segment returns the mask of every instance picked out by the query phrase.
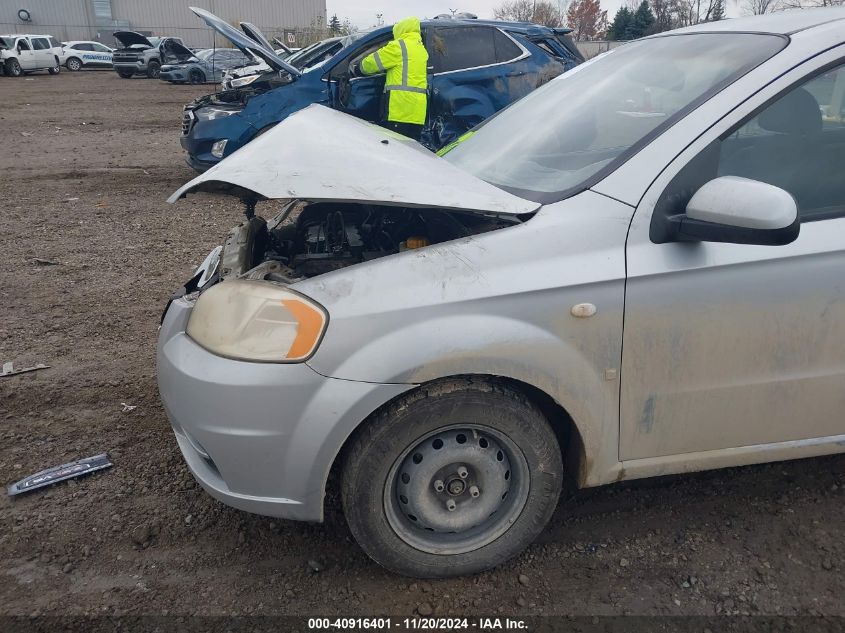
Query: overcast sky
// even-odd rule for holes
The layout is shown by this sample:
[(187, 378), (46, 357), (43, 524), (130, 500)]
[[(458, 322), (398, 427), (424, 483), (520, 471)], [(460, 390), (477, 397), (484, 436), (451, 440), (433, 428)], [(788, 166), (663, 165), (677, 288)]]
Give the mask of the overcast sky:
[[(348, 18), (360, 28), (366, 28), (375, 24), (377, 13), (383, 13), (385, 22), (391, 23), (410, 15), (416, 15), (422, 18), (434, 16), (441, 13), (448, 13), (450, 9), (475, 13), (481, 18), (493, 18), (493, 8), (501, 4), (501, 0), (376, 0), (327, 0), (328, 15), (337, 14), (341, 20)], [(610, 20), (625, 0), (601, 0), (602, 9), (607, 10)], [(728, 16), (736, 16), (738, 13), (735, 0), (728, 0)], [(560, 5), (565, 9), (568, 3), (564, 0)]]

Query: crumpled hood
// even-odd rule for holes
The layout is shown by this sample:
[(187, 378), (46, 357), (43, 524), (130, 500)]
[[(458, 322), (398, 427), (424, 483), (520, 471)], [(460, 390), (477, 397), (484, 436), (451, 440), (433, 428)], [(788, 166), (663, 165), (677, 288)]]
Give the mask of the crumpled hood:
[(180, 64), (185, 63), (190, 60), (196, 60), (195, 54), (189, 49), (179, 42), (172, 38), (167, 38), (161, 42), (159, 47), (163, 57), (163, 61), (168, 64)]
[(314, 202), (355, 202), (411, 207), (425, 207), (507, 214), (524, 214), (536, 211), (541, 205), (515, 196), (477, 178), (430, 152), (416, 142), (347, 114), (319, 105), (313, 105), (294, 114), (176, 191), (167, 201), (174, 203), (190, 192), (213, 191), (271, 199), (299, 199)]
[(412, 16), (404, 19), (396, 23), (393, 28), (393, 33), (394, 39), (399, 39), (405, 37), (411, 37), (415, 36), (421, 38), (421, 26), (420, 19)]

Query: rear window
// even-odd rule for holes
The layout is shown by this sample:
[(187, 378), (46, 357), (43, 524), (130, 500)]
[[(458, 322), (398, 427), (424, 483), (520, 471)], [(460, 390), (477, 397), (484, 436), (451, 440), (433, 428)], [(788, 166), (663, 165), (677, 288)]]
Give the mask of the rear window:
[(434, 73), (442, 73), (481, 67), (509, 61), (522, 55), (522, 50), (513, 40), (498, 29), (486, 27), (462, 26), (460, 27), (436, 28), (429, 43), (431, 62), (434, 68)]

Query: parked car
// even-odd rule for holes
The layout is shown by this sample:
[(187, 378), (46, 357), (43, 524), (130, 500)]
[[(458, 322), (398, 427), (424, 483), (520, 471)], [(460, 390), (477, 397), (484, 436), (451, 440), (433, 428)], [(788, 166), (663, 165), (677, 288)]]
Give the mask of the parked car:
[(183, 45), (170, 39), (163, 46), (162, 52), (164, 63), (160, 70), (159, 79), (170, 82), (199, 84), (204, 83), (217, 83), (221, 81), (228, 70), (254, 62), (254, 58), (248, 57), (238, 49), (203, 49), (195, 52), (190, 50)]
[[(534, 540), (555, 511), (565, 471), (582, 485), (845, 452), (842, 400), (845, 392), (845, 240), (845, 43), (845, 8), (803, 10), (709, 23), (631, 42), (566, 73), (489, 120), (440, 158), (407, 139), (320, 105), (304, 109), (177, 191), (171, 201), (195, 191), (217, 191), (244, 199), (248, 218), (213, 252), (164, 315), (158, 347), (158, 384), (179, 445), (194, 476), (211, 495), (244, 511), (307, 521), (322, 521), (329, 472), (337, 472), (345, 516), (353, 535), (371, 557), (392, 571), (431, 578), (481, 571), (509, 559)], [(289, 200), (280, 214), (267, 221), (255, 214), (261, 200)]]
[[(198, 99), (184, 107), (182, 145), (187, 153), (187, 162), (198, 171), (209, 168), (294, 112), (317, 102), (373, 122), (380, 118), (385, 76), (353, 77), (352, 70), (359, 61), (392, 39), (392, 27), (387, 26), (339, 40), (338, 50), (324, 59), (310, 60), (302, 69), (295, 64), (293, 55), (285, 61), (252, 38), (207, 11), (193, 7), (195, 13), (244, 52), (261, 58), (274, 72), (261, 80), (238, 85), (231, 90)], [(582, 58), (567, 35), (569, 29), (551, 29), (531, 24), (469, 20), (435, 19), (422, 23), (424, 41), (429, 49), (431, 64), (429, 119), (422, 139), (429, 148), (442, 147), (485, 119), (580, 62)], [(303, 62), (305, 50), (296, 54)]]
[(47, 35), (13, 34), (9, 35), (0, 35), (0, 69), (8, 76), (18, 77), (30, 72), (41, 70), (46, 70), (51, 74), (58, 74), (60, 70), (59, 56), (61, 52), (61, 45), (54, 37)]
[(112, 68), (113, 49), (95, 41), (70, 41), (62, 44), (59, 59), (60, 64), (70, 71), (78, 71), (84, 68)]
[(148, 37), (136, 32), (128, 31), (118, 31), (113, 34), (116, 41), (123, 47), (113, 52), (113, 68), (121, 78), (129, 79), (136, 75), (143, 75), (149, 78), (157, 78), (159, 74), (163, 60), (161, 48), (164, 43), (171, 41), (182, 44), (181, 38)]

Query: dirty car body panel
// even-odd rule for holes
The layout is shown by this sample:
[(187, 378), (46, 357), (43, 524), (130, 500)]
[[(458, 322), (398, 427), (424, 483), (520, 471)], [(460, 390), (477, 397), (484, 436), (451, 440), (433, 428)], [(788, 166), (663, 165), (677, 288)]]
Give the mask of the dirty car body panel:
[[(607, 484), (618, 480), (844, 452), (845, 428), (840, 415), (845, 387), (845, 298), (839, 278), (845, 259), (845, 185), (840, 176), (845, 157), (845, 10), (827, 9), (699, 27), (634, 42), (557, 78), (487, 122), (439, 159), (407, 139), (321, 106), (306, 108), (173, 194), (171, 203), (194, 191), (218, 191), (246, 201), (249, 219), (230, 234), (221, 256), (206, 264), (205, 285), (191, 287), (167, 310), (158, 351), (160, 391), (183, 452), (194, 474), (211, 493), (233, 506), (277, 516), (321, 521), (326, 482), (349, 440), (404, 397), (454, 377), (505, 382), (529, 399), (539, 394), (557, 407), (568, 444), (562, 447), (580, 486)], [(247, 362), (213, 353), (186, 332), (205, 294), (241, 284), (247, 278), (308, 298), (328, 316), (318, 344), (296, 364)], [(758, 191), (782, 193), (793, 215), (783, 226), (743, 214), (737, 222), (700, 220), (700, 192), (727, 184), (741, 193), (709, 202), (725, 212), (739, 198), (752, 207)], [(250, 215), (266, 199), (288, 200), (285, 210), (272, 222)], [(300, 160), (277, 150), (284, 139), (313, 138)], [(242, 257), (246, 244), (270, 244), (261, 256)], [(396, 243), (373, 247), (374, 225)], [(519, 135), (505, 133), (528, 120), (531, 128)], [(390, 180), (377, 175), (393, 164)]]
[[(440, 72), (436, 66), (430, 81), (429, 119), (423, 138), (425, 146), (436, 149), (454, 140), (464, 132), (534, 89), (583, 61), (578, 52), (559, 43), (565, 34), (531, 24), (432, 20), (423, 23), (423, 38), (432, 55), (439, 50), (436, 59), (450, 59), (449, 71)], [(360, 77), (351, 75), (351, 66), (392, 38), (391, 26), (347, 38), (338, 54), (295, 73), (288, 72), (289, 80), (276, 85), (263, 83), (204, 97), (186, 106), (181, 143), (187, 153), (186, 162), (201, 172), (235, 151), (264, 130), (313, 103), (323, 104), (373, 122), (380, 121), (385, 76)], [(209, 24), (234, 41), (237, 46), (246, 48), (250, 42), (260, 47), (256, 41), (223, 22), (202, 14)], [(221, 103), (233, 103), (231, 115), (219, 120), (208, 120), (203, 110)], [(222, 157), (211, 154), (214, 143), (226, 140)], [(467, 50), (476, 52), (475, 56), (466, 56)], [(458, 46), (463, 39), (469, 44)], [(540, 47), (545, 41), (553, 44)]]

